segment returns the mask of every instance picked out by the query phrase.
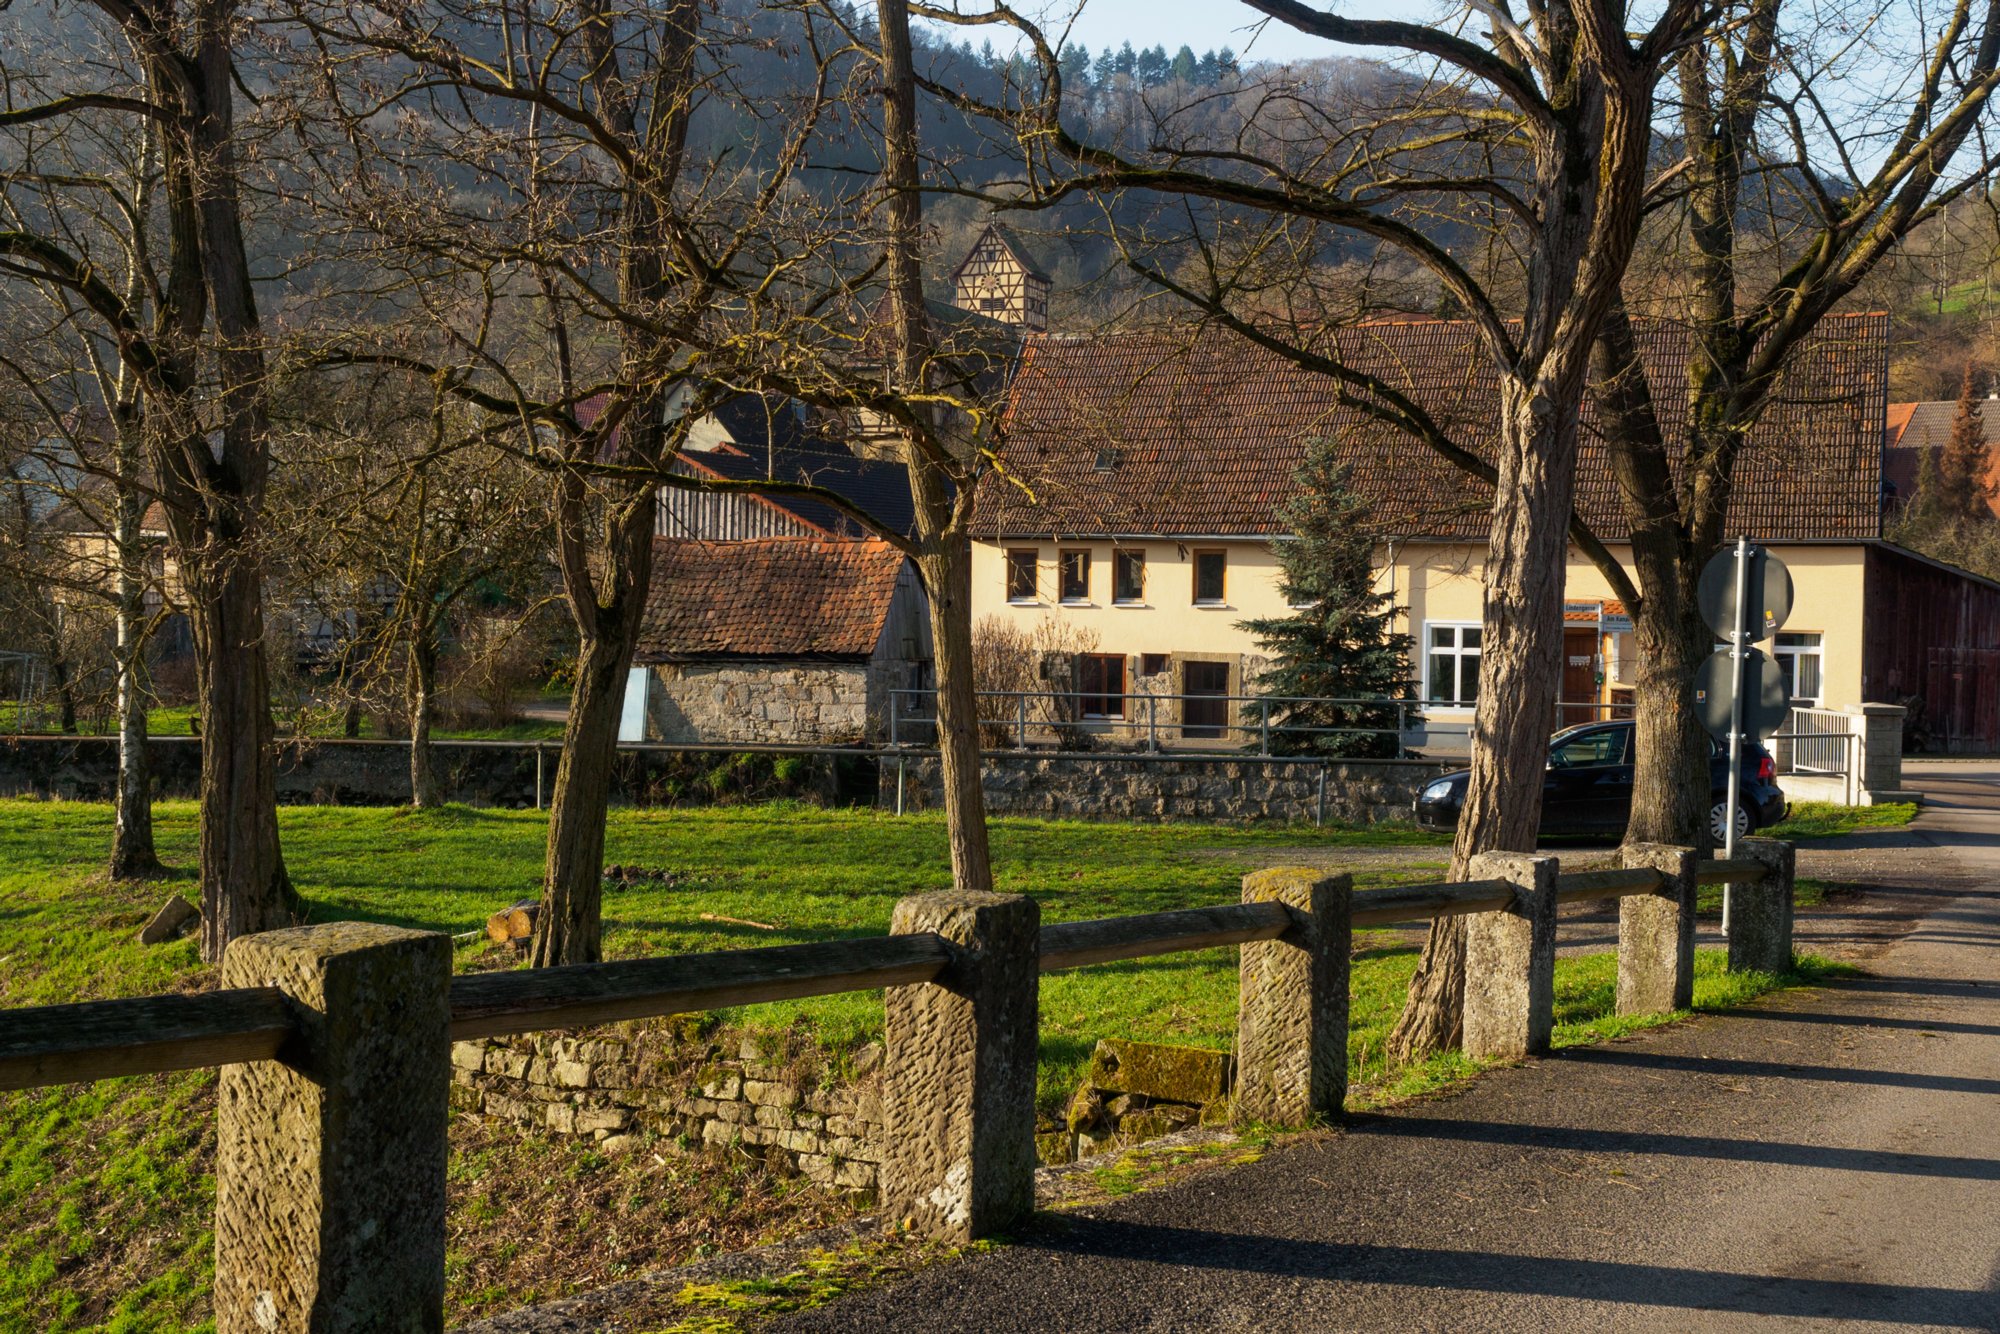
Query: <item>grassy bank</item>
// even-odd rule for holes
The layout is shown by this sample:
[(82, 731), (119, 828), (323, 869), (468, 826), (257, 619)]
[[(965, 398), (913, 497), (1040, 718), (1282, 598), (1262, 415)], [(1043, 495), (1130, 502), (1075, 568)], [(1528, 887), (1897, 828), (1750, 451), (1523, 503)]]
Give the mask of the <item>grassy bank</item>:
[[(209, 1267), (214, 1076), (194, 1073), (0, 1096), (0, 1261), (0, 1330), (199, 1329)], [(817, 1222), (832, 1208), (825, 1197), (748, 1163), (638, 1154), (607, 1161), (584, 1145), (518, 1140), (467, 1123), (454, 1126), (451, 1246), (452, 1319), (505, 1308)], [(883, 932), (896, 899), (944, 884), (945, 830), (937, 818), (771, 806), (613, 813), (607, 839), (606, 948), (613, 957), (764, 945)], [(111, 836), (106, 806), (0, 801), (0, 1007), (199, 988), (212, 982), (191, 941), (141, 948), (135, 931), (168, 892), (191, 883), (112, 884), (98, 868)], [(1233, 901), (1245, 870), (1342, 850), (1383, 849), (1382, 863), (1357, 875), (1363, 886), (1440, 876), (1446, 852), (1437, 839), (1410, 829), (1226, 828), (995, 820), (992, 831), (998, 886), (1035, 896), (1050, 922)], [(361, 918), (458, 933), (538, 886), (544, 821), (535, 813), (448, 808), (437, 812), (290, 807), (281, 814), (288, 866), (317, 920)], [(1107, 1034), (1226, 1048), (1235, 1031), (1236, 951), (1224, 949), (1055, 974), (1042, 982), (1041, 1090), (1045, 1106), (1069, 1094), (1095, 1040)], [(1357, 941), (1350, 1054), (1360, 1099), (1379, 1099), (1434, 1088), (1470, 1071), (1455, 1057), (1393, 1072), (1381, 1052), (1417, 957), (1403, 936), (1371, 931)], [(880, 1034), (880, 993), (751, 1008), (724, 1016), (739, 1027), (795, 1027), (837, 1053)], [(1635, 1026), (1610, 1015), (1616, 966), (1606, 954), (1558, 964), (1558, 1042), (1590, 1042)], [(1726, 976), (1718, 957), (1701, 957), (1696, 1006), (1734, 1005), (1782, 980)], [(157, 823), (162, 856), (182, 869), (194, 862), (194, 807), (162, 802)], [(460, 969), (513, 966), (481, 941), (458, 949)]]

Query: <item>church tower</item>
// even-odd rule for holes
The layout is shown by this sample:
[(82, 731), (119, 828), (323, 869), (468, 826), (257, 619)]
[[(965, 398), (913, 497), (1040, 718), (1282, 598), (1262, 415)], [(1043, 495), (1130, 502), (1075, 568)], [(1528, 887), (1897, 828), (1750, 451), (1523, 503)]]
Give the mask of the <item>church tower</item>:
[(954, 305), (1033, 332), (1046, 330), (1050, 279), (1036, 267), (1020, 244), (999, 226), (989, 224), (975, 242), (969, 254), (954, 273)]

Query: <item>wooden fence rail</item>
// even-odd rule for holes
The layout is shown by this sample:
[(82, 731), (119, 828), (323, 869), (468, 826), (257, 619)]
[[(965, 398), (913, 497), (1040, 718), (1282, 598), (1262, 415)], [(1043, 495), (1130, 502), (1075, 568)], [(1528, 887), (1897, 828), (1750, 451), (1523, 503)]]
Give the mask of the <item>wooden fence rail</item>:
[[(1032, 1205), (1038, 973), (1232, 944), (1242, 946), (1234, 1107), (1238, 1117), (1290, 1122), (1340, 1115), (1345, 1096), (1352, 929), (1467, 916), (1466, 1051), (1475, 1058), (1516, 1057), (1546, 1050), (1552, 1029), (1555, 910), (1559, 902), (1620, 901), (1618, 1012), (1654, 1013), (1691, 1004), (1696, 886), (1730, 882), (1739, 894), (1729, 942), (1730, 968), (1780, 970), (1790, 963), (1794, 855), (1788, 843), (1748, 838), (1735, 861), (1698, 861), (1691, 850), (1644, 845), (1622, 849), (1625, 867), (1560, 875), (1556, 857), (1490, 853), (1474, 859), (1471, 879), (1353, 892), (1348, 877), (1305, 870), (1265, 870), (1245, 879), (1241, 903), (1041, 926), (1034, 902), (1018, 896), (945, 893), (903, 900), (887, 936), (452, 978), (444, 936), (364, 923), (335, 923), (247, 937), (231, 945), (218, 992), (0, 1011), (0, 1090), (221, 1065), (215, 1306), (218, 1334), (270, 1329), (441, 1329), (448, 1042), (886, 987), (882, 1196), (887, 1212), (958, 1241), (1003, 1230)], [(314, 1237), (293, 1236), (300, 1219), (317, 1220)]]

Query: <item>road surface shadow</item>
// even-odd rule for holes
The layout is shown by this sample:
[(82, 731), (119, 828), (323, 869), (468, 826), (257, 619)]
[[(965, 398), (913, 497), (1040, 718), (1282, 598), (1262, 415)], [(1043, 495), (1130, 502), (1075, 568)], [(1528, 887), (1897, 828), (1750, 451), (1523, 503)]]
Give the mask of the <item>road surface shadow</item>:
[(1832, 1147), (1806, 1143), (1579, 1128), (1533, 1124), (1397, 1116), (1354, 1120), (1348, 1127), (1348, 1134), (1377, 1134), (1577, 1152), (1675, 1156), (1912, 1176), (2000, 1181), (2000, 1160)]
[(1114, 1260), (1344, 1282), (1529, 1295), (1755, 1315), (1837, 1318), (1919, 1326), (1994, 1327), (1995, 1299), (1993, 1292), (1682, 1268), (1666, 1265), (1395, 1246), (1308, 1242), (1280, 1236), (1228, 1234), (1071, 1215), (1023, 1243), (1047, 1251)]

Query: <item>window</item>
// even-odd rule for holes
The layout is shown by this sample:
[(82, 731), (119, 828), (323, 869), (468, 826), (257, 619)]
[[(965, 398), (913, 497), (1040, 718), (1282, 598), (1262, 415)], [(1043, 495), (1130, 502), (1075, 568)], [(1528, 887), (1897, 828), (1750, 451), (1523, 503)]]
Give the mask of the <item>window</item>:
[(1115, 448), (1102, 448), (1096, 451), (1095, 466), (1095, 472), (1111, 472), (1116, 470), (1120, 461), (1120, 452)]
[(1629, 729), (1619, 727), (1586, 732), (1571, 737), (1551, 748), (1549, 768), (1560, 769), (1620, 764), (1624, 762)]
[(1163, 653), (1146, 653), (1141, 656), (1140, 675), (1147, 677), (1156, 677), (1168, 672), (1170, 665), (1170, 656)]
[(1126, 660), (1123, 655), (1105, 654), (1082, 654), (1078, 662), (1078, 688), (1080, 696), (1080, 712), (1084, 718), (1111, 718), (1124, 716), (1124, 704)]
[(1037, 552), (1032, 549), (1014, 549), (1006, 551), (1006, 591), (1008, 601), (1012, 603), (1034, 603), (1037, 599), (1036, 587), (1037, 577)]
[(1199, 605), (1221, 605), (1225, 599), (1225, 577), (1226, 555), (1223, 551), (1196, 551), (1194, 555), (1194, 604)]
[(1432, 624), (1427, 626), (1426, 647), (1426, 692), (1428, 701), (1434, 703), (1470, 705), (1476, 701), (1482, 628), (1477, 625)]
[(1144, 601), (1145, 559), (1143, 552), (1122, 550), (1114, 552), (1114, 581), (1113, 602), (1123, 604), (1136, 604)]
[(1089, 602), (1090, 554), (1088, 550), (1064, 550), (1059, 553), (1059, 596), (1062, 603)]
[(980, 305), (982, 310), (989, 311), (1000, 311), (1006, 309), (1006, 302), (1003, 297), (981, 297)]
[(1774, 656), (1790, 690), (1794, 705), (1811, 707), (1818, 706), (1822, 700), (1822, 635), (1818, 633), (1795, 633), (1778, 633), (1776, 639)]

